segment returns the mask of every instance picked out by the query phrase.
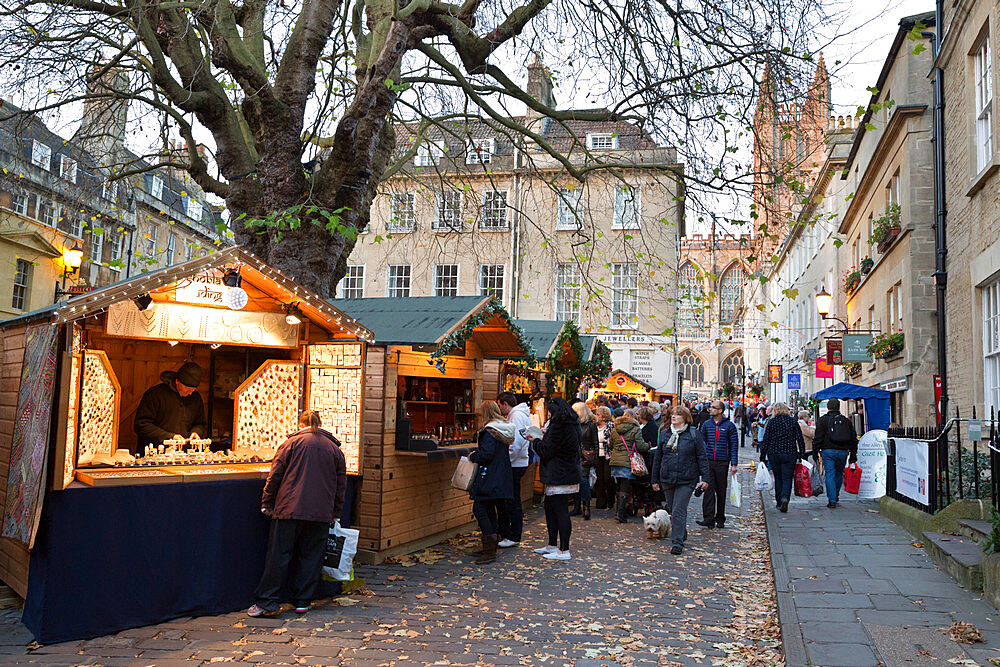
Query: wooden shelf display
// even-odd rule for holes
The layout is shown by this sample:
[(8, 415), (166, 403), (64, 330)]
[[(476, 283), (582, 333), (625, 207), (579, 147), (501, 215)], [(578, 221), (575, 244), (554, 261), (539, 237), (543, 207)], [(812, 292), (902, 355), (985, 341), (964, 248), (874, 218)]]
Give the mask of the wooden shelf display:
[(278, 447), (286, 440), (288, 435), (298, 430), (298, 408), (300, 392), (300, 367), (299, 363), (280, 360), (268, 360), (242, 383), (236, 391), (233, 437), (233, 451), (258, 456), (266, 461), (272, 459)]
[(73, 354), (70, 359), (69, 392), (66, 426), (66, 444), (63, 459), (62, 484), (61, 488), (68, 486), (74, 479), (74, 475), (77, 450), (77, 431), (80, 389), (80, 372), (82, 356), (78, 354)]
[(77, 446), (79, 465), (85, 465), (99, 455), (111, 456), (116, 451), (118, 436), (118, 417), (120, 408), (121, 388), (105, 352), (97, 350), (85, 350), (82, 355), (82, 376), (80, 380), (80, 393), (79, 408), (76, 421), (79, 436)]
[(361, 458), (361, 412), (364, 356), (363, 345), (359, 343), (312, 344), (308, 349), (309, 364), (307, 371), (306, 405), (311, 409), (318, 411), (324, 428), (332, 433), (340, 440), (348, 474), (360, 474)]

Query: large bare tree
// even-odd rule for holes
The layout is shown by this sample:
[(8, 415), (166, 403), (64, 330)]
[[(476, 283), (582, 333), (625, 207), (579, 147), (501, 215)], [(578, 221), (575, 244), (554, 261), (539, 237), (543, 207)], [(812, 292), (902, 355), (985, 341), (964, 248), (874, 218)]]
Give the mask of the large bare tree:
[[(226, 200), (237, 241), (320, 294), (333, 295), (359, 230), (365, 228), (378, 184), (413, 156), (426, 128), (460, 117), (484, 118), (561, 163), (566, 172), (582, 180), (592, 169), (622, 169), (590, 155), (583, 140), (554, 145), (526, 117), (546, 117), (553, 122), (625, 120), (636, 124), (661, 144), (675, 146), (683, 163), (689, 212), (702, 196), (704, 211), (716, 205), (717, 193), (749, 192), (755, 177), (746, 150), (752, 130), (756, 83), (766, 64), (779, 85), (811, 70), (813, 27), (825, 17), (819, 0), (375, 0), (0, 0), (0, 77), (5, 92), (28, 112), (77, 111), (82, 100), (128, 100), (134, 130), (182, 137), (185, 151), (150, 151), (151, 162), (118, 165), (120, 178), (154, 164), (185, 168), (204, 190)], [(512, 72), (535, 53), (543, 54), (563, 97), (585, 111), (560, 109), (527, 93)], [(104, 85), (109, 73), (127, 72), (128, 86)], [(412, 136), (401, 142), (395, 133), (402, 119)], [(672, 166), (645, 163), (642, 169), (666, 169)], [(208, 154), (196, 150), (199, 141), (208, 144)]]

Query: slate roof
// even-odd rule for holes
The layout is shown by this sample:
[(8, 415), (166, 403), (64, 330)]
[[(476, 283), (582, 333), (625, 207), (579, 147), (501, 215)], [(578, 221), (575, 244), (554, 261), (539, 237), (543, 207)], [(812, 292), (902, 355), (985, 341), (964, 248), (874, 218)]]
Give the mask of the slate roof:
[(551, 320), (516, 320), (513, 322), (521, 328), (534, 351), (534, 356), (538, 359), (545, 359), (553, 350), (559, 335), (565, 326), (565, 321)]
[(329, 303), (342, 312), (360, 322), (364, 327), (373, 332), (377, 344), (431, 345), (436, 344), (449, 332), (491, 299), (487, 296), (430, 296), (401, 298), (384, 297), (349, 299), (330, 299)]

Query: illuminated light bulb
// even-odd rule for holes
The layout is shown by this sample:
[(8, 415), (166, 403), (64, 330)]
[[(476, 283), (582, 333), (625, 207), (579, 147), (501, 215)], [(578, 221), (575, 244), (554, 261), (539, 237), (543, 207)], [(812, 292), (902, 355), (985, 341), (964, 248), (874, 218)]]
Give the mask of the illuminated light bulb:
[(169, 340), (168, 343), (171, 347), (176, 346), (179, 342), (180, 341), (174, 340)]
[(246, 291), (240, 287), (232, 287), (227, 292), (225, 298), (227, 307), (232, 310), (242, 310), (248, 303), (248, 295)]

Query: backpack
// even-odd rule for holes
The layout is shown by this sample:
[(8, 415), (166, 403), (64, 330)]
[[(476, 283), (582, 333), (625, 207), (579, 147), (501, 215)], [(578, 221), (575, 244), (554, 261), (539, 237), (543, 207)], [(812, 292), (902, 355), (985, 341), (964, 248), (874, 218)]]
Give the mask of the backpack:
[(852, 443), (853, 437), (851, 422), (843, 415), (838, 413), (833, 415), (830, 421), (829, 432), (830, 443), (847, 444)]

